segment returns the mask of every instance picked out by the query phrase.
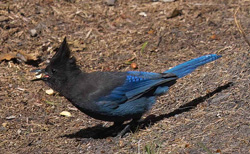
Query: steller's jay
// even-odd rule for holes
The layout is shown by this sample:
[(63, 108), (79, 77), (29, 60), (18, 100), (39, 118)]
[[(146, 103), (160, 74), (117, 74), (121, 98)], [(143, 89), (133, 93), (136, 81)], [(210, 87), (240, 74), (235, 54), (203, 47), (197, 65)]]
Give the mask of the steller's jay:
[(33, 72), (43, 73), (43, 78), (34, 79), (33, 81), (43, 80), (46, 84), (69, 100), (73, 105), (86, 114), (96, 119), (114, 122), (114, 126), (122, 125), (124, 121), (131, 120), (132, 118), (132, 122), (137, 122), (146, 111), (150, 110), (156, 101), (156, 97), (161, 95), (167, 92), (170, 86), (176, 83), (177, 79), (185, 76), (194, 71), (197, 67), (220, 58), (221, 56), (214, 54), (207, 55), (196, 58), (176, 66), (162, 73), (142, 72), (138, 71), (118, 72), (96, 72), (88, 73), (82, 72), (76, 64), (76, 60), (74, 57), (70, 57), (70, 52), (65, 38), (64, 40), (46, 68), (44, 69), (33, 70)]

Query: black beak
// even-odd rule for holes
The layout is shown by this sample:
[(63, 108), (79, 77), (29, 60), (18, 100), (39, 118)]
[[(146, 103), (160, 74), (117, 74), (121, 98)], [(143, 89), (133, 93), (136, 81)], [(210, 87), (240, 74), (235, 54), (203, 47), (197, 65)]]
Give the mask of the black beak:
[(43, 69), (33, 69), (35, 70), (31, 70), (30, 72), (34, 72), (38, 74), (38, 75), (45, 72), (45, 70)]
[(32, 72), (36, 73), (36, 75), (38, 75), (42, 74), (42, 77), (31, 80), (32, 81), (42, 81), (40, 80), (45, 81), (46, 81), (49, 76), (47, 74), (44, 69), (37, 69), (29, 71)]
[(40, 80), (44, 81), (46, 79), (44, 78), (38, 78), (30, 80), (33, 82), (34, 81), (42, 81)]

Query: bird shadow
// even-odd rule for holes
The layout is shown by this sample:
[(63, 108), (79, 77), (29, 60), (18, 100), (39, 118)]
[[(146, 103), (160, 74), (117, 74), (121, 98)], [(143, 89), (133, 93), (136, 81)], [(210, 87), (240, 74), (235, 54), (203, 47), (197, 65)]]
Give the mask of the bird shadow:
[[(160, 115), (159, 116), (151, 115), (150, 115), (142, 121), (136, 124), (131, 126), (130, 131), (131, 132), (133, 133), (141, 129), (145, 129), (147, 127), (151, 126), (160, 121), (166, 118), (172, 117), (189, 111), (194, 108), (198, 105), (214, 95), (230, 87), (230, 86), (234, 83), (230, 82), (224, 85), (217, 88), (213, 91), (205, 95), (206, 96), (199, 97), (181, 106), (177, 109), (169, 113)], [(84, 129), (82, 129), (77, 132), (71, 134), (67, 134), (60, 137), (73, 138), (86, 138), (103, 139), (109, 137), (114, 137), (118, 135), (127, 125), (128, 124), (124, 124), (118, 128), (114, 129), (111, 125), (111, 127), (104, 127), (104, 126), (100, 124), (93, 127), (89, 127)]]

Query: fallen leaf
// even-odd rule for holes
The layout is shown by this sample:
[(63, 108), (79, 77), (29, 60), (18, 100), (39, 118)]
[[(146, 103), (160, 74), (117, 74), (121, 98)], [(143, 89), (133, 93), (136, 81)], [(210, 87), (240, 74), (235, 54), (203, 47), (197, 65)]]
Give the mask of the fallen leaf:
[[(34, 61), (38, 60), (37, 56), (33, 54), (27, 54), (23, 52), (25, 51), (19, 51), (18, 53), (24, 56), (27, 61)], [(17, 53), (17, 55), (18, 55), (18, 54)], [(25, 62), (26, 62), (26, 61), (25, 60)]]
[(6, 53), (8, 54), (4, 54), (0, 55), (0, 61), (7, 60), (8, 61), (15, 58), (16, 57), (16, 53)]
[(154, 30), (150, 30), (149, 29), (148, 34), (154, 34)]
[(30, 54), (23, 53), (25, 52), (23, 51), (18, 51), (20, 52), (16, 52), (1, 54), (0, 57), (0, 61), (6, 60), (9, 61), (12, 59), (18, 59), (16, 60), (24, 62), (31, 61), (35, 61), (39, 59), (34, 55)]

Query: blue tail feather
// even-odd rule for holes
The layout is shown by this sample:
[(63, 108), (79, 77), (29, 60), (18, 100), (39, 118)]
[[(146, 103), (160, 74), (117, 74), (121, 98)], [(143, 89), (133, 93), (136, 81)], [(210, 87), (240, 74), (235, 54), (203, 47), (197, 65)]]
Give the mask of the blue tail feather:
[(220, 55), (212, 54), (208, 55), (207, 55), (199, 57), (183, 63), (176, 66), (164, 72), (165, 73), (173, 73), (179, 77), (180, 78), (185, 76), (191, 73), (192, 72), (198, 67), (205, 64), (215, 60), (221, 57)]

